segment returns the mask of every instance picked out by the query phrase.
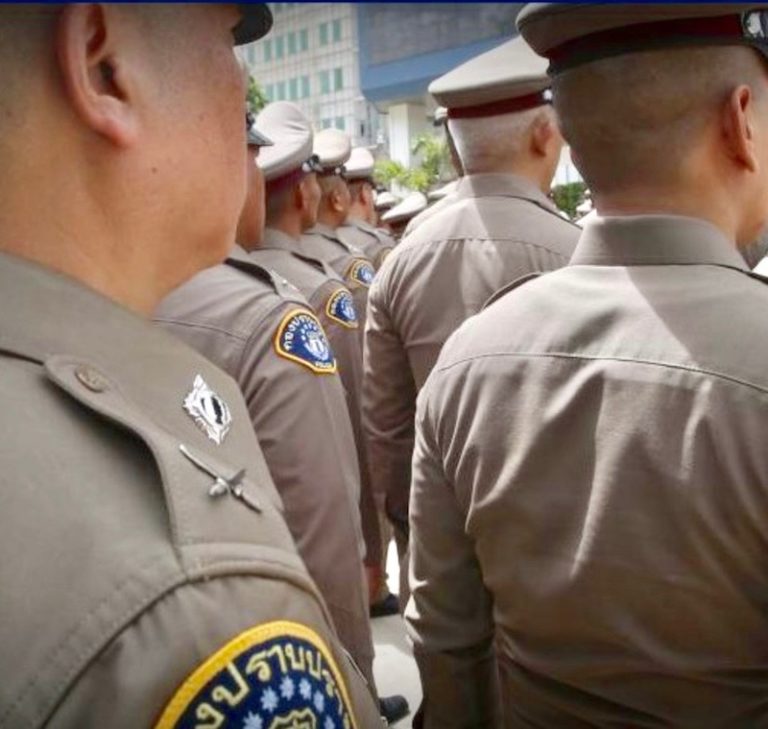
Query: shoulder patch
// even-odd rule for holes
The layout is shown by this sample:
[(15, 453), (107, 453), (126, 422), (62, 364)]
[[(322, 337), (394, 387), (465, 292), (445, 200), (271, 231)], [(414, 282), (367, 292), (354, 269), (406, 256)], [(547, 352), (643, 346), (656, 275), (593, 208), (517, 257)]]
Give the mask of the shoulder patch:
[(484, 310), (513, 290), (538, 277), (542, 274), (534, 272), (521, 277), (503, 287), (490, 296), (483, 306), (481, 310)]
[(352, 329), (358, 329), (358, 319), (357, 314), (352, 296), (348, 289), (344, 288), (339, 288), (329, 296), (326, 307), (326, 313), (329, 318), (347, 328)]
[(259, 626), (240, 634), (199, 666), (176, 692), (154, 729), (295, 729), (357, 729), (346, 685), (330, 651), (320, 636), (304, 625), (285, 621), (278, 621)]
[(336, 360), (322, 325), (315, 315), (306, 309), (295, 309), (287, 314), (283, 319), (275, 335), (274, 344), (276, 352), (279, 356), (301, 364), (317, 374), (334, 374), (337, 370)]
[(375, 275), (375, 271), (371, 263), (366, 259), (356, 257), (350, 265), (345, 276), (345, 280), (359, 286), (370, 287)]

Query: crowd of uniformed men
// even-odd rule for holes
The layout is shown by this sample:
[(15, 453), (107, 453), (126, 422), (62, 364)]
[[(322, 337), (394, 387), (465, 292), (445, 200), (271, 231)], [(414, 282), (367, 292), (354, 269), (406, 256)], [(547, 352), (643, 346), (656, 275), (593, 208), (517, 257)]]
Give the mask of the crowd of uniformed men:
[[(335, 129), (317, 133), (296, 105), (275, 101), (243, 125), (243, 75), (232, 46), (264, 37), (273, 21), (266, 5), (0, 5), (0, 623), (0, 728), (367, 729), (396, 721), (410, 711), (403, 697), (376, 695), (370, 617), (403, 611), (425, 694), (412, 722), (430, 729), (501, 727), (767, 727), (768, 603), (768, 448), (768, 281), (750, 270), (743, 257), (768, 222), (768, 4), (534, 4), (520, 12), (517, 37), (435, 79), (429, 90), (441, 107), (457, 178), (430, 207), (421, 193), (401, 201), (374, 187), (372, 155)], [(565, 137), (591, 191), (598, 215), (581, 230), (562, 216), (547, 197)], [(401, 562), (399, 597), (385, 587), (386, 547), (394, 536)]]

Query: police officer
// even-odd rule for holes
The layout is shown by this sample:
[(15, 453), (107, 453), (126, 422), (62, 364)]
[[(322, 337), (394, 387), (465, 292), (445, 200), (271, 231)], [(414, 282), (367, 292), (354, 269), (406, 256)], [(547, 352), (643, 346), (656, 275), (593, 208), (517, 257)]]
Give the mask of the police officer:
[[(264, 5), (143, 5), (0, 6), (1, 137), (0, 262), (0, 457), (2, 465), (0, 550), (0, 726), (56, 729), (174, 727), (205, 723), (232, 726), (283, 721), (296, 714), (340, 725), (375, 726), (379, 712), (335, 636), (325, 604), (297, 554), (236, 384), (215, 366), (144, 320), (161, 298), (192, 273), (223, 258), (234, 230), (245, 187), (242, 79), (232, 46), (264, 36), (272, 21)], [(186, 184), (204, 170), (208, 185)], [(179, 108), (217, 111), (179, 115)], [(310, 660), (323, 679), (307, 671)]]
[[(224, 264), (205, 270), (166, 297), (155, 312), (155, 320), (220, 366), (238, 382), (249, 410), (252, 423), (274, 481), (285, 507), (285, 517), (303, 560), (324, 597), (342, 641), (373, 688), (373, 649), (362, 569), (363, 548), (359, 516), (360, 474), (347, 407), (336, 359), (320, 321), (299, 291), (280, 275), (255, 263), (243, 248), (236, 246)], [(241, 217), (239, 236), (246, 235), (245, 223), (258, 229), (264, 228), (264, 182), (255, 158), (265, 140), (255, 128), (250, 134), (249, 189)]]
[(374, 158), (370, 151), (363, 147), (356, 147), (351, 150), (350, 156), (345, 165), (344, 178), (348, 184), (351, 202), (347, 218), (339, 228), (339, 232), (344, 239), (362, 250), (378, 270), (386, 257), (394, 247), (395, 241), (389, 234), (375, 226), (377, 220), (374, 197)]
[(547, 196), (563, 143), (549, 102), (549, 83), (544, 60), (536, 56), (519, 37), (473, 59), (430, 84), (431, 94), (448, 109), (449, 127), (466, 173), (459, 181), (451, 202), (425, 221), (400, 243), (395, 253), (379, 273), (371, 289), (365, 350), (364, 421), (370, 440), (371, 463), (375, 492), (386, 494), (389, 513), (395, 524), (401, 546), (407, 542), (407, 513), (416, 398), (447, 338), (464, 320), (476, 313), (496, 290), (522, 276), (563, 266), (572, 254), (579, 228), (563, 220)]
[(768, 723), (762, 680), (768, 624), (762, 509), (768, 490), (764, 435), (768, 422), (768, 325), (759, 313), (768, 307), (768, 282), (750, 274), (737, 248), (755, 239), (768, 218), (768, 5), (724, 4), (681, 5), (537, 4), (524, 9), (517, 22), (528, 43), (550, 59), (557, 114), (601, 217), (586, 225), (568, 267), (518, 283), (448, 340), (423, 391), (419, 409), (412, 506), (412, 600), (407, 613), (427, 696), (426, 727), (502, 726), (494, 707), (501, 698), (504, 726), (758, 727)]
[(319, 161), (321, 167), (318, 178), (321, 189), (321, 197), (318, 212), (318, 221), (313, 227), (303, 233), (301, 238), (302, 248), (306, 254), (328, 262), (335, 271), (340, 274), (353, 295), (361, 326), (360, 333), (362, 339), (369, 287), (375, 274), (375, 269), (370, 259), (358, 248), (345, 240), (338, 229), (348, 217), (351, 201), (349, 190), (343, 178), (344, 165), (351, 155), (351, 142), (349, 136), (337, 129), (324, 129), (314, 137), (313, 150)]
[(348, 410), (354, 433), (361, 480), (361, 517), (365, 548), (365, 562), (371, 588), (371, 600), (375, 600), (381, 578), (382, 544), (370, 483), (367, 455), (361, 421), (362, 356), (357, 313), (352, 296), (337, 273), (325, 262), (302, 253), (300, 236), (303, 231), (315, 225), (321, 192), (317, 180), (318, 160), (312, 155), (313, 137), (311, 124), (298, 107), (288, 102), (273, 102), (258, 115), (257, 126), (274, 140), (275, 145), (260, 152), (258, 163), (266, 181), (266, 230), (258, 229), (241, 241), (249, 250), (252, 259), (282, 276), (298, 288), (313, 308), (327, 334), (338, 363), (339, 372), (346, 391)]

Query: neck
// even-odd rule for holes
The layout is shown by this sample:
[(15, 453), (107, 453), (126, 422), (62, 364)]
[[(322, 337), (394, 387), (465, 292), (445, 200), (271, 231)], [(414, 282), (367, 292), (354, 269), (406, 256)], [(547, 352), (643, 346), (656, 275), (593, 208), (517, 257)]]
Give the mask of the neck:
[(300, 216), (296, 215), (285, 214), (273, 219), (267, 220), (267, 227), (278, 231), (297, 241), (299, 240), (303, 231)]
[(327, 226), (334, 230), (344, 223), (344, 217), (332, 210), (320, 207), (322, 208), (318, 212), (318, 217), (317, 222)]
[(739, 225), (733, 205), (724, 204), (722, 199), (712, 195), (708, 196), (703, 190), (671, 184), (667, 187), (639, 188), (608, 193), (593, 193), (595, 204), (599, 214), (604, 216), (671, 215), (695, 218), (709, 222), (719, 229), (731, 240), (739, 240)]
[(350, 208), (347, 220), (358, 220), (369, 223), (372, 221), (365, 206), (358, 204), (353, 204)]
[[(152, 266), (154, 259), (148, 259), (145, 247), (143, 257), (140, 249), (147, 245), (141, 234), (118, 236), (119, 224), (107, 225), (109, 216), (96, 209), (95, 203), (86, 196), (69, 193), (30, 200), (28, 196), (15, 193), (24, 189), (24, 184), (16, 183), (13, 191), (6, 189), (0, 202), (0, 250), (39, 264), (63, 274), (140, 314), (149, 314), (166, 292), (159, 284), (157, 272)], [(49, 186), (59, 194), (66, 186)], [(141, 247), (134, 241), (142, 241)]]
[(510, 174), (524, 179), (531, 183), (545, 195), (549, 193), (553, 173), (549, 169), (549, 165), (545, 165), (539, 160), (526, 158), (524, 159), (506, 160), (502, 158), (484, 166), (480, 169), (474, 169), (466, 174)]

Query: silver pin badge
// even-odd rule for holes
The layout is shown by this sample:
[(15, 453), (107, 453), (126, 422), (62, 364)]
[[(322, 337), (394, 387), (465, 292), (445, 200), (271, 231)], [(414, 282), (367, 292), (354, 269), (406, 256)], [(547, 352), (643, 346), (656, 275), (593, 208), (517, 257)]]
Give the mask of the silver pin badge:
[(226, 436), (232, 424), (232, 418), (230, 410), (224, 400), (212, 390), (201, 376), (196, 375), (192, 389), (183, 402), (183, 407), (203, 432), (217, 444), (221, 444)]
[(766, 39), (766, 29), (764, 25), (762, 10), (754, 10), (748, 12), (743, 15), (742, 22), (744, 33), (747, 38), (754, 39)]
[(262, 509), (258, 501), (245, 491), (242, 484), (246, 473), (246, 469), (241, 469), (232, 476), (227, 478), (218, 473), (215, 469), (204, 462), (192, 453), (185, 445), (181, 444), (178, 450), (199, 469), (213, 478), (214, 482), (208, 490), (208, 495), (213, 498), (217, 498), (229, 494), (257, 513), (261, 513)]

